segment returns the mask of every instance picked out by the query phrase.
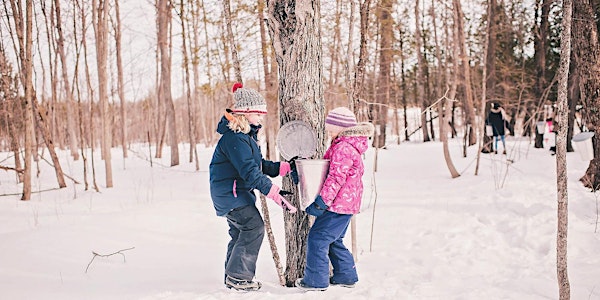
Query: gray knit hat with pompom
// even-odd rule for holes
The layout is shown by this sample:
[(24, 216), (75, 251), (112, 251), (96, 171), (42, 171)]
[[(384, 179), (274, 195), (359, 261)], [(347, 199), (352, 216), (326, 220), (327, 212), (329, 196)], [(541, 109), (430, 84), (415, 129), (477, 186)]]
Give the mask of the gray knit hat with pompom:
[(255, 90), (247, 88), (243, 88), (243, 85), (240, 83), (235, 83), (232, 88), (232, 91), (234, 95), (235, 103), (232, 109), (234, 113), (251, 114), (255, 113), (258, 114), (267, 114), (266, 102), (262, 95)]

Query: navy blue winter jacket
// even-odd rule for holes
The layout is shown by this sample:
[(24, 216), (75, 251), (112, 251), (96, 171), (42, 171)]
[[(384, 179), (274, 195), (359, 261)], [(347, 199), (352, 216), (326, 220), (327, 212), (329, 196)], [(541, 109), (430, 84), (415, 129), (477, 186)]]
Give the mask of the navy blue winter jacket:
[(210, 190), (213, 203), (218, 216), (222, 216), (236, 208), (254, 204), (256, 200), (254, 189), (258, 189), (263, 194), (267, 195), (273, 183), (266, 175), (274, 177), (279, 175), (279, 162), (274, 162), (263, 159), (260, 149), (257, 143), (257, 134), (261, 126), (251, 125), (251, 131), (247, 134), (234, 132), (227, 126), (229, 122), (226, 118), (222, 117), (217, 127), (217, 132), (222, 135), (216, 147), (209, 167), (210, 177)]

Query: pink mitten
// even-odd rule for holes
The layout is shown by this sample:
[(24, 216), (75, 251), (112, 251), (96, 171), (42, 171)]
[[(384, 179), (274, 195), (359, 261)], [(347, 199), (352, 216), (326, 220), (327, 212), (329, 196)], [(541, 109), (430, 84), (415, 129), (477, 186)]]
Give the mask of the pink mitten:
[(276, 200), (275, 202), (279, 205), (285, 210), (289, 211), (291, 213), (296, 213), (297, 211), (296, 207), (295, 207), (290, 203), (282, 196), (280, 196), (280, 202), (279, 204)]
[(266, 196), (268, 198), (274, 200), (281, 196), (279, 194), (280, 189), (277, 185), (273, 184), (272, 185), (270, 189), (270, 190)]
[(268, 198), (272, 200), (281, 207), (291, 213), (295, 213), (297, 210), (294, 206), (289, 203), (284, 197), (279, 194), (280, 189), (277, 185), (273, 184), (269, 192), (266, 196)]
[(279, 174), (280, 176), (284, 176), (288, 174), (291, 170), (291, 166), (290, 163), (283, 161), (280, 162)]

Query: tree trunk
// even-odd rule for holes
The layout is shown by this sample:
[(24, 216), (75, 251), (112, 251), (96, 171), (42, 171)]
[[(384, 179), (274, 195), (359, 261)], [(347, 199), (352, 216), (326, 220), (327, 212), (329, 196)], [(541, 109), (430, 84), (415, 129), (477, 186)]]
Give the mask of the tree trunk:
[(73, 110), (74, 107), (73, 96), (67, 72), (68, 70), (67, 60), (64, 48), (64, 38), (62, 28), (62, 24), (60, 4), (60, 0), (54, 0), (55, 8), (56, 28), (58, 35), (57, 45), (62, 67), (62, 74), (63, 84), (65, 91), (66, 101), (65, 105), (67, 124), (68, 139), (71, 155), (75, 161), (79, 159), (78, 145), (75, 122), (74, 118), (76, 115)]
[(394, 23), (391, 14), (393, 7), (393, 0), (382, 0), (378, 6), (378, 15), (380, 27), (380, 45), (379, 49), (380, 53), (378, 82), (376, 96), (376, 104), (370, 106), (370, 110), (373, 111), (373, 124), (380, 130), (376, 130), (372, 145), (376, 148), (383, 148), (386, 143), (386, 129), (388, 117), (388, 109), (390, 100), (390, 81), (391, 65), (393, 58), (392, 42), (393, 38), (393, 27)]
[(600, 112), (600, 92), (600, 66), (597, 61), (600, 61), (600, 46), (598, 40), (598, 31), (596, 25), (593, 21), (594, 12), (592, 4), (593, 0), (581, 0), (579, 1), (573, 1), (573, 50), (576, 63), (579, 82), (580, 101), (583, 107), (582, 111), (585, 124), (589, 131), (593, 131), (597, 133), (592, 139), (595, 156), (590, 162), (588, 167), (584, 176), (580, 179), (586, 187), (590, 188), (594, 191), (600, 190)]
[(10, 63), (5, 55), (6, 51), (4, 46), (0, 41), (0, 74), (4, 74), (0, 78), (0, 89), (3, 93), (2, 109), (6, 111), (6, 116), (3, 121), (7, 132), (10, 143), (9, 148), (13, 154), (14, 160), (14, 165), (16, 170), (21, 170), (16, 172), (17, 178), (17, 183), (23, 183), (23, 177), (20, 146), (20, 140), (19, 136), (21, 132), (17, 132), (17, 123), (19, 128), (24, 128), (23, 123), (24, 117), (21, 102), (23, 101), (19, 96), (19, 87), (18, 78), (14, 75), (13, 70), (12, 63)]
[(115, 11), (116, 25), (114, 29), (115, 33), (116, 53), (118, 94), (120, 101), (121, 106), (120, 111), (121, 142), (123, 157), (126, 158), (128, 157), (127, 146), (127, 122), (126, 103), (124, 89), (123, 70), (121, 42), (121, 36), (122, 28), (120, 16), (119, 0), (114, 0), (115, 6)]
[[(31, 0), (26, 0), (25, 27), (24, 50), (21, 44), (21, 67), (23, 71), (23, 76), (24, 80), (23, 85), (25, 89), (25, 96), (23, 100), (25, 101), (25, 155), (24, 159), (25, 163), (23, 187), (23, 191), (21, 200), (31, 200), (31, 179), (33, 151), (38, 148), (33, 145), (34, 130), (33, 126), (34, 122), (33, 115), (33, 106), (32, 104), (34, 100), (33, 87), (33, 76), (32, 33), (32, 21), (33, 17), (32, 8), (33, 4)], [(23, 35), (21, 35), (20, 41), (23, 41)], [(21, 15), (21, 24), (23, 20)], [(22, 25), (19, 29), (22, 30)]]
[[(88, 60), (87, 58), (88, 56), (86, 37), (87, 27), (86, 15), (85, 11), (84, 6), (80, 4), (78, 0), (75, 0), (75, 3), (79, 10), (81, 16), (82, 36), (81, 43), (82, 41), (83, 54), (85, 70), (85, 78), (88, 98), (89, 100), (89, 122), (87, 127), (89, 131), (87, 135), (83, 135), (88, 137), (88, 143), (87, 143), (90, 147), (90, 155), (92, 174), (92, 183), (94, 188), (96, 192), (99, 192), (99, 188), (97, 182), (95, 168), (94, 150), (95, 148), (94, 134), (95, 128), (93, 124), (93, 119), (94, 97), (91, 81), (90, 70)], [(81, 121), (83, 122), (84, 117), (81, 117)], [(82, 139), (85, 140), (85, 137)]]
[(369, 34), (368, 30), (369, 22), (370, 6), (371, 0), (364, 0), (360, 6), (360, 36), (359, 55), (359, 59), (355, 69), (350, 105), (351, 110), (358, 116), (359, 114), (359, 106), (363, 92), (365, 67), (367, 62), (367, 45)]
[[(545, 97), (544, 92), (547, 88), (547, 82), (546, 75), (547, 71), (546, 62), (546, 54), (548, 50), (549, 14), (552, 0), (538, 0), (541, 5), (541, 12), (539, 25), (536, 25), (534, 37), (534, 55), (536, 66), (536, 70), (535, 85), (533, 91), (536, 98), (541, 100)], [(543, 148), (543, 131), (541, 134), (535, 126), (537, 121), (545, 121), (542, 115), (537, 113), (534, 114), (535, 118), (530, 122), (533, 126), (535, 140), (534, 144), (534, 148)], [(536, 9), (536, 19), (538, 19), (537, 15), (538, 13), (538, 9)], [(529, 109), (536, 110), (535, 106)]]
[(557, 192), (558, 203), (557, 224), (557, 276), (559, 291), (559, 300), (570, 300), (570, 286), (567, 269), (568, 265), (567, 261), (568, 209), (566, 145), (568, 121), (568, 102), (567, 98), (568, 78), (568, 74), (570, 61), (571, 41), (571, 26), (572, 4), (571, 0), (563, 0), (563, 14), (561, 38), (561, 52), (559, 69), (558, 74), (559, 78), (558, 93), (558, 121), (557, 125), (559, 128), (556, 143)]
[[(492, 7), (491, 3), (495, 0), (491, 0), (489, 6), (488, 4), (487, 17), (486, 32), (484, 44), (484, 53), (486, 53), (486, 62), (483, 66), (482, 73), (482, 84), (481, 103), (480, 120), (484, 120), (486, 120), (487, 108), (486, 101), (488, 93), (487, 87), (488, 67), (488, 60), (492, 59), (488, 50), (490, 42), (492, 30), (492, 22), (493, 18), (492, 13)], [(474, 174), (478, 176), (480, 163), (481, 153), (491, 153), (493, 150), (491, 146), (492, 144), (492, 138), (488, 134), (486, 128), (487, 122), (485, 121), (481, 125), (481, 133), (479, 149), (477, 154), (475, 170)]]
[(108, 0), (92, 0), (93, 22), (95, 31), (96, 43), (96, 50), (98, 71), (98, 85), (100, 109), (102, 122), (102, 154), (105, 164), (105, 172), (106, 188), (113, 188), (111, 156), (111, 134), (107, 85), (107, 57), (108, 47), (107, 38)]
[(34, 117), (34, 121), (37, 126), (43, 137), (53, 164), (59, 187), (62, 188), (66, 187), (64, 175), (60, 162), (56, 153), (56, 148), (53, 141), (46, 117), (48, 115), (45, 109), (38, 106), (37, 101), (34, 96), (34, 98), (31, 102), (32, 104), (33, 114), (38, 117)]
[[(437, 69), (436, 88), (434, 89), (436, 92), (435, 97), (441, 99), (437, 106), (438, 106), (438, 123), (440, 139), (443, 146), (443, 153), (445, 161), (452, 178), (456, 178), (460, 176), (454, 165), (449, 151), (448, 138), (446, 130), (447, 126), (447, 113), (445, 113), (445, 109), (447, 106), (447, 92), (441, 95), (442, 83), (444, 80), (444, 72), (443, 67), (441, 46), (440, 46), (438, 37), (435, 10), (432, 9), (433, 30), (437, 64)], [(435, 1), (432, 0), (431, 6), (436, 7)]]
[(189, 61), (187, 43), (188, 36), (187, 35), (186, 23), (188, 23), (188, 19), (186, 15), (185, 5), (184, 0), (180, 0), (181, 25), (182, 31), (182, 43), (183, 65), (185, 81), (185, 88), (188, 117), (188, 135), (190, 146), (189, 160), (190, 164), (195, 158), (197, 172), (199, 169), (199, 165), (196, 147), (195, 128), (194, 124), (195, 116), (195, 109), (194, 102), (192, 102), (191, 85), (189, 66)]
[(265, 98), (270, 112), (266, 117), (266, 129), (265, 133), (267, 141), (267, 154), (270, 159), (274, 159), (276, 156), (276, 149), (275, 145), (276, 141), (276, 130), (279, 126), (279, 115), (277, 109), (278, 105), (276, 91), (277, 72), (270, 70), (275, 67), (269, 65), (276, 63), (274, 60), (269, 63), (269, 49), (266, 24), (264, 21), (265, 17), (264, 15), (265, 3), (263, 0), (259, 0), (257, 3), (261, 44), (261, 54), (263, 69), (266, 92), (266, 96)]
[(227, 39), (231, 48), (231, 52), (233, 63), (234, 72), (236, 81), (241, 83), (243, 82), (241, 74), (241, 65), (238, 56), (237, 47), (235, 41), (235, 37), (233, 33), (232, 24), (232, 20), (230, 4), (230, 0), (223, 0), (225, 18), (226, 22), (225, 22), (227, 33)]
[[(215, 108), (215, 94), (212, 88), (212, 74), (211, 70), (212, 68), (210, 51), (210, 40), (208, 34), (208, 26), (205, 25), (203, 30), (204, 34), (206, 51), (206, 59), (207, 63), (206, 68), (206, 73), (208, 81), (208, 91), (207, 91), (209, 95), (204, 97), (205, 106), (207, 113), (203, 114), (206, 116), (212, 116), (216, 114)], [(213, 130), (216, 122), (211, 119), (206, 117), (203, 123), (203, 131), (207, 146), (212, 144), (212, 140), (210, 137), (215, 130)], [(208, 24), (208, 20), (207, 15), (206, 8), (203, 0), (200, 0), (201, 2), (203, 14), (202, 19), (204, 24)]]
[(425, 81), (424, 76), (425, 63), (423, 51), (421, 26), (420, 17), (420, 0), (415, 0), (415, 34), (416, 52), (417, 58), (416, 81), (416, 98), (421, 107), (421, 128), (423, 136), (423, 141), (426, 142), (430, 141), (429, 132), (428, 134), (426, 117), (427, 109), (427, 102), (424, 91), (425, 91), (424, 86)]
[(339, 60), (338, 58), (340, 50), (339, 50), (341, 42), (340, 20), (342, 11), (341, 6), (341, 0), (336, 0), (335, 13), (335, 17), (333, 29), (333, 42), (330, 48), (330, 58), (331, 60), (329, 68), (329, 74), (328, 87), (332, 88), (338, 83), (339, 67)]
[(456, 39), (455, 41), (458, 45), (459, 54), (458, 58), (462, 67), (461, 71), (463, 78), (463, 82), (465, 94), (465, 98), (463, 102), (463, 108), (465, 113), (466, 137), (469, 146), (476, 144), (476, 136), (473, 131), (474, 130), (475, 114), (474, 101), (471, 83), (470, 67), (469, 60), (466, 49), (466, 44), (464, 22), (465, 17), (459, 0), (453, 0), (455, 28), (456, 32)]
[(171, 2), (168, 0), (158, 0), (158, 45), (160, 54), (161, 86), (162, 94), (159, 96), (164, 103), (166, 110), (166, 116), (168, 132), (169, 143), (171, 151), (171, 166), (179, 165), (179, 161), (178, 140), (176, 118), (174, 104), (171, 91), (171, 58), (170, 49), (171, 45), (168, 38), (170, 35), (169, 31), (171, 20)]
[[(280, 78), (279, 85), (279, 97), (281, 120), (282, 124), (295, 120), (302, 120), (308, 122), (316, 130), (318, 141), (318, 147), (316, 157), (322, 157), (325, 149), (324, 116), (325, 111), (323, 99), (321, 34), (320, 29), (320, 5), (318, 0), (268, 0), (267, 5), (269, 30), (278, 65)], [(300, 212), (285, 215), (286, 249), (286, 286), (293, 286), (296, 279), (303, 276), (306, 255), (305, 254), (307, 236), (309, 228), (309, 218), (307, 214)], [(297, 188), (287, 177), (284, 181), (284, 189), (294, 192), (291, 202), (297, 207), (299, 203)]]
[(17, 34), (17, 39), (19, 46), (18, 60), (21, 72), (20, 78), (25, 94), (23, 99), (25, 108), (24, 133), (24, 163), (23, 190), (21, 200), (31, 200), (31, 180), (33, 143), (32, 140), (34, 135), (33, 128), (33, 115), (32, 102), (34, 101), (32, 75), (33, 67), (32, 56), (32, 24), (33, 16), (32, 7), (33, 5), (32, 0), (25, 0), (25, 17), (23, 14), (20, 1), (11, 0), (10, 2), (13, 15), (14, 27)]

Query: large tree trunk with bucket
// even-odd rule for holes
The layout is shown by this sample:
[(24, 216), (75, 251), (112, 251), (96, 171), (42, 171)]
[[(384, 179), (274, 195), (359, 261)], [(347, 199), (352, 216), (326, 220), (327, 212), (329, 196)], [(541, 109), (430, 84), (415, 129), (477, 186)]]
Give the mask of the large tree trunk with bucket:
[[(317, 134), (317, 151), (314, 157), (322, 157), (325, 148), (324, 123), (324, 107), (322, 77), (322, 66), (320, 32), (320, 3), (316, 0), (279, 0), (267, 2), (268, 6), (267, 20), (280, 75), (279, 88), (280, 120), (282, 124), (295, 120), (300, 120), (309, 123)], [(302, 277), (306, 256), (305, 252), (309, 223), (308, 215), (302, 212), (285, 215), (286, 251), (286, 269), (285, 274), (287, 286), (293, 286), (296, 279)], [(295, 192), (290, 199), (294, 206), (299, 206), (298, 189), (291, 181), (288, 175), (283, 182), (283, 189)]]

